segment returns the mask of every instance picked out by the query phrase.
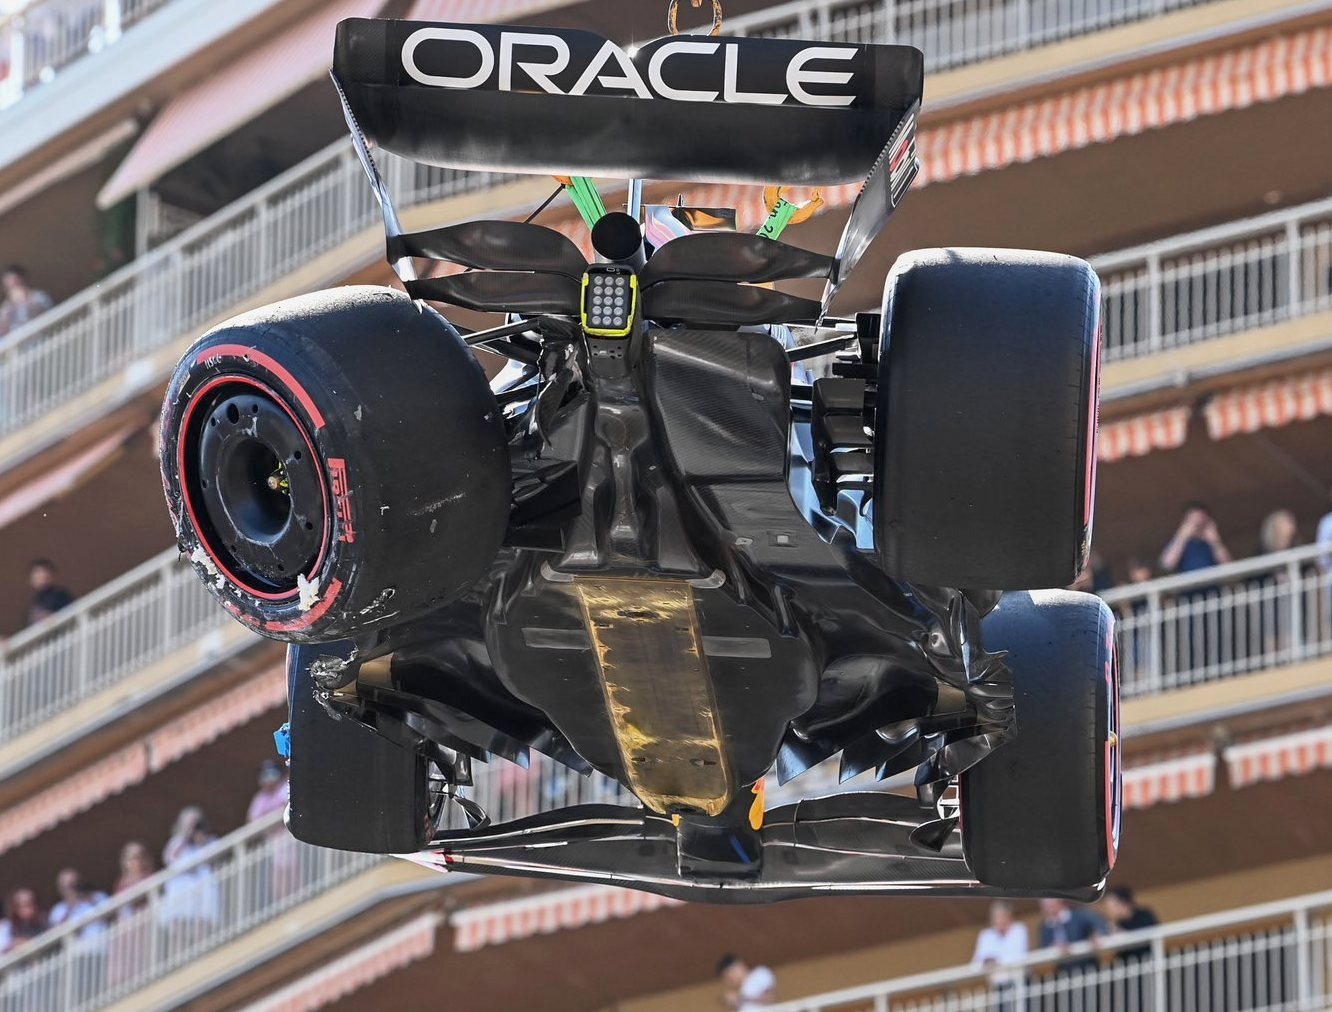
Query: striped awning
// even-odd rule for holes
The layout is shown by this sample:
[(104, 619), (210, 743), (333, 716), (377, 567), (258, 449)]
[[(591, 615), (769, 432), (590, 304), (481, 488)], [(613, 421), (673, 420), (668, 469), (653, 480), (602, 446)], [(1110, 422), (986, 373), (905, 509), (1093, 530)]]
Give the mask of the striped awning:
[(1212, 749), (1199, 749), (1177, 754), (1165, 756), (1126, 767), (1122, 773), (1123, 801), (1125, 809), (1145, 809), (1160, 803), (1170, 803), (1207, 796), (1215, 790), (1216, 755)]
[(648, 893), (602, 885), (591, 885), (545, 892), (535, 896), (475, 906), (451, 915), (451, 923), (455, 930), (454, 948), (460, 952), (471, 952), (490, 945), (499, 945), (542, 934), (620, 919), (672, 906), (681, 905), (682, 901)]
[(502, 22), (541, 11), (567, 5), (570, 0), (417, 0), (405, 16), (405, 20), (441, 21), (466, 24)]
[(86, 449), (31, 480), (0, 500), (0, 529), (10, 524), (78, 487), (112, 462), (129, 438), (144, 427), (142, 420), (136, 420), (118, 428)]
[(415, 962), (434, 954), (437, 927), (442, 917), (434, 912), (421, 915), (366, 944), (360, 945), (343, 956), (323, 964), (316, 970), (258, 1001), (244, 1007), (244, 1012), (310, 1012), (335, 1002)]
[(1230, 785), (1234, 789), (1293, 776), (1305, 775), (1320, 769), (1332, 769), (1332, 725), (1274, 735), (1229, 746), (1225, 753)]
[[(916, 142), (922, 169), (914, 184), (917, 188), (1056, 155), (1212, 115), (1238, 110), (1332, 85), (1332, 28), (1318, 27), (1253, 42), (1224, 52), (1183, 60), (1171, 66), (1110, 79), (1047, 97), (935, 125), (923, 123)], [(741, 228), (757, 229), (766, 215), (758, 188), (719, 183), (686, 190), (686, 204), (738, 208)], [(826, 188), (824, 201), (831, 207), (849, 207), (860, 189), (858, 184)]]
[(99, 193), (96, 204), (105, 209), (146, 186), (186, 160), (327, 73), (331, 64), (336, 24), (347, 17), (374, 17), (384, 6), (387, 0), (341, 0), (318, 7), (311, 15), (167, 101)]
[(1178, 406), (1167, 409), (1100, 423), (1098, 439), (1098, 459), (1105, 464), (1133, 456), (1143, 456), (1154, 450), (1178, 448), (1185, 442), (1191, 410), (1188, 406)]
[(286, 701), (286, 672), (280, 667), (268, 670), (236, 688), (171, 721), (111, 755), (0, 813), (0, 853), (18, 846), (103, 801), (147, 779), (152, 774)]
[(1252, 433), (1264, 428), (1281, 427), (1297, 421), (1307, 421), (1323, 415), (1332, 415), (1332, 369), (1317, 371), (1246, 386), (1216, 395), (1205, 407), (1204, 412), (1210, 437), (1218, 440), (1241, 434)]

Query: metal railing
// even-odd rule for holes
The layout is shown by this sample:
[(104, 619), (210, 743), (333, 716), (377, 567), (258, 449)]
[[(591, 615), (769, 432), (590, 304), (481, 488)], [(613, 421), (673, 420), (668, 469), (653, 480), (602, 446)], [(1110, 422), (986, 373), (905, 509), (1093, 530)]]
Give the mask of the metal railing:
[(378, 856), (340, 852), (301, 844), (288, 835), (278, 811), (225, 837), (117, 895), (102, 906), (23, 945), (0, 960), (0, 1001), (5, 1008), (75, 1012), (106, 1007), (384, 860)]
[[(339, 141), (40, 317), (0, 340), (0, 435), (15, 430), (120, 373), (130, 386), (134, 364), (223, 314), (281, 277), (380, 221), (380, 212), (349, 142)], [(408, 206), (496, 185), (504, 177), (433, 168), (383, 154), (378, 157), (401, 206)], [(144, 384), (160, 377), (139, 377)]]
[(1332, 309), (1332, 198), (1180, 236), (1092, 259), (1102, 279), (1104, 300), (1104, 352), (1107, 360), (1138, 357)]
[[(270, 284), (276, 278), (378, 222), (378, 211), (348, 143), (340, 140), (294, 168), (0, 341), (0, 435), (17, 429), (118, 374), (128, 372), (147, 355), (183, 337)], [(799, 32), (812, 38), (917, 42), (925, 47), (939, 67), (984, 59), (997, 53), (1032, 47), (1209, 0), (922, 0), (893, 4), (875, 0), (855, 3), (788, 4), (727, 22), (728, 30), (764, 34)], [(506, 177), (435, 169), (380, 155), (395, 200), (403, 207), (492, 186)], [(158, 377), (136, 377), (141, 386)]]
[(813, 0), (800, 0), (725, 21), (726, 34), (817, 39), (850, 43), (896, 43), (916, 46), (924, 52), (927, 71), (940, 71), (1035, 48), (1128, 23), (1153, 18), (1178, 9), (1198, 6), (1215, 0)]
[(1096, 949), (1084, 942), (1062, 957), (1054, 948), (1034, 952), (1022, 961), (993, 971), (975, 965), (927, 973), (774, 1005), (771, 1012), (986, 1012), (1028, 1010), (1037, 1012), (1293, 1012), (1328, 1008), (1332, 993), (1332, 892), (1319, 892), (1289, 900), (1246, 907), (1101, 939)]
[(1125, 698), (1148, 695), (1332, 655), (1332, 578), (1319, 560), (1332, 565), (1332, 545), (1313, 545), (1106, 591), (1102, 596), (1117, 613), (1122, 692)]
[(171, 0), (38, 0), (0, 23), (0, 109), (16, 103), (33, 87), (50, 82), (63, 68), (87, 55), (99, 52), (118, 41), (124, 31)]
[(201, 656), (207, 656), (207, 635), (233, 627), (235, 622), (205, 590), (192, 567), (171, 548), (9, 640), (0, 651), (0, 744), (10, 740), (192, 643), (200, 644)]

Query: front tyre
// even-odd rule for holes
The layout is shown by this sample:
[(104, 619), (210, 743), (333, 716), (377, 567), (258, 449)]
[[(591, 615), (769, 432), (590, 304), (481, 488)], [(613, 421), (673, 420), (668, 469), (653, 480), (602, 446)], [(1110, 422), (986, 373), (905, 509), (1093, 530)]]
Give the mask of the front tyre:
[(1118, 683), (1113, 616), (1103, 601), (1091, 595), (1065, 591), (1007, 593), (982, 625), (986, 650), (1007, 652), (1006, 662), (1013, 673), (1016, 736), (960, 776), (961, 822), (965, 858), (981, 884), (1022, 892), (1084, 893), (1101, 885), (1113, 867), (1118, 849), (1121, 812)]
[(933, 249), (906, 254), (895, 265), (886, 282), (875, 417), (874, 520), (876, 546), (884, 571), (897, 579), (933, 586), (1000, 590), (1068, 586), (1084, 566), (1091, 538), (1099, 364), (1099, 282), (1083, 260), (1058, 254), (1004, 249)]
[(512, 487), (502, 415), (478, 362), (454, 329), (438, 313), (388, 288), (346, 287), (295, 298), (236, 317), (206, 334), (185, 354), (169, 386), (162, 413), (162, 477), (179, 544), (212, 592), (237, 619), (264, 636), (294, 642), (329, 642), (407, 620), (445, 603), (472, 586), (491, 565), (506, 529)]

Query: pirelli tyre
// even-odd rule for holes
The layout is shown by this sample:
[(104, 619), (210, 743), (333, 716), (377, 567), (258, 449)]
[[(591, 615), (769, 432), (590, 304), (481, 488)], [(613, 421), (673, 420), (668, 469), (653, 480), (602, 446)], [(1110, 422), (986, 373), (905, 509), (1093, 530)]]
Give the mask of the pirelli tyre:
[(502, 416), (479, 363), (452, 327), (434, 310), (389, 289), (365, 286), (335, 289), (285, 301), (238, 316), (207, 333), (185, 354), (170, 383), (163, 408), (161, 465), (166, 498), (181, 548), (228, 612), (261, 635), (293, 642), (320, 642), (348, 637), (416, 616), (466, 591), (492, 563), (507, 527), (511, 480)]
[(1065, 591), (1008, 592), (982, 624), (985, 649), (1006, 652), (1013, 679), (1016, 735), (960, 777), (961, 825), (965, 857), (974, 875), (985, 885), (1018, 891), (1088, 895), (1107, 878), (1118, 852), (1121, 811), (1118, 678), (1113, 616), (1103, 601), (1091, 595)]
[(1096, 472), (1095, 439), (1099, 376), (1099, 282), (1087, 262), (1059, 254), (1003, 249), (930, 249), (907, 254), (898, 260), (886, 281), (875, 417), (874, 528), (880, 562), (889, 576), (926, 585), (999, 590), (1068, 586), (1083, 568), (1090, 543)]

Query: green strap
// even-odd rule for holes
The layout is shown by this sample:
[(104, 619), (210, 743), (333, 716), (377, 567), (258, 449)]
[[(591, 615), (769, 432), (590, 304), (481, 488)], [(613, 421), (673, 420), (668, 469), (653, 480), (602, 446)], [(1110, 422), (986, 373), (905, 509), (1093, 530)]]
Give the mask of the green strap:
[(778, 200), (777, 204), (758, 232), (760, 236), (772, 240), (777, 240), (789, 224), (799, 209), (794, 203), (783, 198)]
[(606, 214), (606, 210), (594, 183), (589, 177), (574, 176), (565, 188), (586, 224), (590, 229)]

